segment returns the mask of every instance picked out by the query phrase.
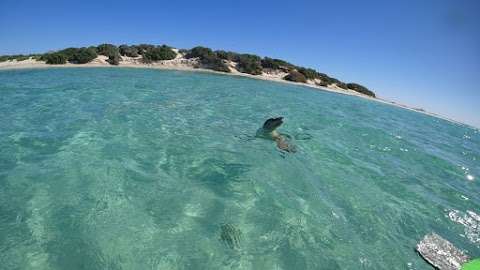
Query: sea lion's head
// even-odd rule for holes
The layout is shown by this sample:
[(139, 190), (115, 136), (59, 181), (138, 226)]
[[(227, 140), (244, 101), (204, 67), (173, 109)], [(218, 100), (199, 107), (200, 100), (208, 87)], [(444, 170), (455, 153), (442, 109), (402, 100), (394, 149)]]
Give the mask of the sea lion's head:
[(283, 117), (278, 117), (276, 118), (271, 118), (265, 121), (264, 126), (263, 124), (263, 129), (265, 130), (272, 131), (274, 130), (283, 124)]

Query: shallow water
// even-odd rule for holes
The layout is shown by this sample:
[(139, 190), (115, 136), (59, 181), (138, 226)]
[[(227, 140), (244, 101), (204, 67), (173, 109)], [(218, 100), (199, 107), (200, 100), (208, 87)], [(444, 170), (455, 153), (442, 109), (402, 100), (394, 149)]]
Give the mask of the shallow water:
[[(289, 85), (251, 79), (199, 73), (138, 69), (83, 68), (0, 71), (0, 261), (1, 269), (431, 269), (414, 251), (415, 244), (427, 233), (436, 232), (475, 257), (480, 255), (480, 131), (471, 128), (372, 101)], [(279, 152), (272, 141), (257, 139), (253, 136), (266, 118), (280, 115), (286, 118), (280, 132), (290, 135), (298, 151), (294, 154)]]

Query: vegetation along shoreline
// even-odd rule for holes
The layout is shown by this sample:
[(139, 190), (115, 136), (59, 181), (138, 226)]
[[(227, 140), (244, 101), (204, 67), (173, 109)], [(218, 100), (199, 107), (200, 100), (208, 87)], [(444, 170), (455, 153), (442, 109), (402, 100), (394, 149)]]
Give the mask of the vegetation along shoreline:
[(263, 79), (280, 80), (331, 89), (340, 92), (346, 92), (355, 93), (375, 98), (375, 93), (362, 85), (355, 83), (346, 83), (310, 68), (298, 66), (283, 60), (249, 54), (244, 54), (220, 50), (215, 51), (209, 48), (199, 46), (191, 49), (178, 49), (165, 45), (142, 44), (138, 45), (126, 45), (100, 44), (102, 45), (78, 48), (73, 47), (41, 54), (17, 55), (6, 55), (0, 56), (0, 69), (20, 67), (35, 67), (45, 65), (89, 65), (100, 66), (104, 65), (123, 66), (161, 66), (182, 69), (198, 69), (209, 70), (224, 73), (252, 75), (248, 77), (263, 77)]

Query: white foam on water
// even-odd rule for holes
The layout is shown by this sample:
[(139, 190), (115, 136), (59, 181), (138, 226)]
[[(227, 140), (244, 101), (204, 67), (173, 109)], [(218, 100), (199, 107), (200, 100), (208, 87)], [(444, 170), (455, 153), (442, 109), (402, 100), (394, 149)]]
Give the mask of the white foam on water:
[(475, 177), (469, 173), (470, 168), (469, 170), (469, 168), (462, 165), (458, 165), (462, 167), (461, 168), (465, 175), (467, 180), (471, 181), (475, 180)]
[(469, 210), (464, 213), (458, 210), (452, 210), (448, 212), (447, 217), (451, 220), (455, 222), (464, 226), (464, 233), (465, 237), (475, 244), (480, 244), (480, 215), (474, 212)]

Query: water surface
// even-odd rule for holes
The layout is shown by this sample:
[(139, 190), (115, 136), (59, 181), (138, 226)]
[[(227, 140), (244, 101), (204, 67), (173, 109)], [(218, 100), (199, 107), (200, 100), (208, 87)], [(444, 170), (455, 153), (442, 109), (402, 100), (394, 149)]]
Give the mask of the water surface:
[[(0, 71), (0, 266), (7, 269), (431, 269), (414, 251), (415, 244), (427, 233), (436, 232), (473, 256), (480, 256), (480, 135), (478, 130), (399, 108), (359, 98), (314, 90), (304, 87), (229, 76), (187, 72), (140, 69), (95, 68)], [(273, 142), (252, 137), (266, 118), (284, 115), (286, 123), (279, 129), (292, 137), (298, 151), (294, 154), (280, 152)]]

